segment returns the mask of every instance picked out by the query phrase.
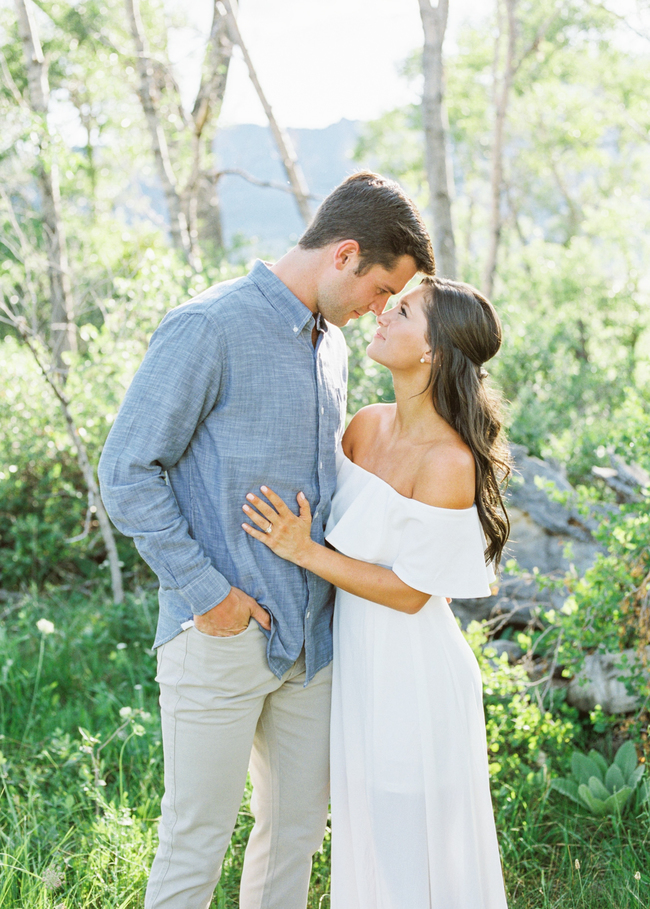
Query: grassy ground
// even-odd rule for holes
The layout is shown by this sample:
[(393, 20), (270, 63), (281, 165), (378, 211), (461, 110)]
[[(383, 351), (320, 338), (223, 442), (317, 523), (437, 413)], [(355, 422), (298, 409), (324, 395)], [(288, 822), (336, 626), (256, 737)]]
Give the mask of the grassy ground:
[[(0, 909), (134, 909), (141, 906), (147, 871), (154, 851), (162, 775), (160, 735), (154, 678), (155, 659), (150, 650), (156, 611), (153, 595), (132, 596), (117, 610), (104, 595), (57, 589), (44, 596), (25, 597), (19, 602), (6, 603), (0, 631), (0, 783)], [(650, 906), (650, 819), (647, 815), (627, 822), (595, 821), (579, 814), (536, 779), (517, 792), (495, 792), (495, 807), (511, 909), (633, 909)], [(245, 799), (213, 907), (235, 909), (244, 847), (252, 822)], [(315, 859), (309, 908), (329, 907), (329, 843)]]

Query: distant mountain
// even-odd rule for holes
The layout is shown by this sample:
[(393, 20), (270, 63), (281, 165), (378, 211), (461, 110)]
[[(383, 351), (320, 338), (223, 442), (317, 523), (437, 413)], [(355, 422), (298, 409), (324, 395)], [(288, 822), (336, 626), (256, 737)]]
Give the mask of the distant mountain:
[[(256, 186), (237, 175), (224, 175), (218, 183), (224, 241), (233, 250), (231, 259), (249, 259), (253, 255), (272, 258), (282, 255), (298, 238), (304, 230), (293, 196), (278, 189)], [(351, 157), (361, 129), (361, 122), (344, 120), (323, 129), (288, 129), (311, 193), (324, 197), (348, 175), (358, 169)], [(260, 180), (288, 184), (280, 159), (269, 128), (255, 125), (238, 125), (218, 131), (215, 149), (219, 169), (239, 169)]]

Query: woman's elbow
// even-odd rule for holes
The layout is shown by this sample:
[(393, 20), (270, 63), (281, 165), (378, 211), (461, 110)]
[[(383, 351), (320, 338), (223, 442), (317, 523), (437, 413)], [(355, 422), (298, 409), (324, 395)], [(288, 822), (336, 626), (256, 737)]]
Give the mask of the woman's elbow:
[(409, 595), (404, 598), (403, 605), (403, 611), (411, 615), (417, 614), (424, 606), (431, 597), (427, 594), (413, 590)]

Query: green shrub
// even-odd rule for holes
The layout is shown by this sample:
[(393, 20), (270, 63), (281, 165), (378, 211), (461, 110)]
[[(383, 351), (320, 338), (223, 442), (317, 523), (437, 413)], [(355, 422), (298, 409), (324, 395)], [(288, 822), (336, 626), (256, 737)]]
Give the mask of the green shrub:
[(619, 748), (612, 764), (608, 765), (606, 760), (600, 753), (593, 749), (587, 755), (574, 750), (571, 761), (572, 776), (568, 778), (557, 778), (552, 780), (551, 787), (566, 796), (584, 808), (596, 817), (611, 816), (620, 817), (627, 811), (637, 814), (650, 796), (650, 786), (644, 778), (645, 764), (638, 763), (634, 744), (628, 741)]

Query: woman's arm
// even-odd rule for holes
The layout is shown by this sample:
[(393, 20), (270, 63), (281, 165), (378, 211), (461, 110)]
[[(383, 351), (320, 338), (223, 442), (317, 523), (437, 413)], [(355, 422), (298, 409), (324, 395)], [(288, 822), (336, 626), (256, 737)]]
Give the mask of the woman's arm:
[(414, 589), (403, 583), (391, 569), (347, 557), (310, 539), (311, 513), (306, 497), (300, 492), (297, 498), (300, 511), (299, 516), (294, 515), (280, 497), (267, 487), (260, 488), (271, 505), (251, 493), (247, 495), (248, 505), (242, 506), (245, 512), (260, 530), (246, 524), (241, 525), (247, 533), (266, 545), (279, 556), (308, 570), (347, 592), (401, 612), (412, 614), (417, 613), (430, 598), (429, 594)]

